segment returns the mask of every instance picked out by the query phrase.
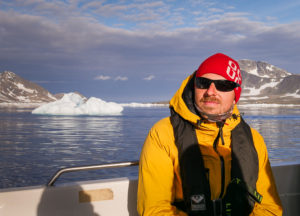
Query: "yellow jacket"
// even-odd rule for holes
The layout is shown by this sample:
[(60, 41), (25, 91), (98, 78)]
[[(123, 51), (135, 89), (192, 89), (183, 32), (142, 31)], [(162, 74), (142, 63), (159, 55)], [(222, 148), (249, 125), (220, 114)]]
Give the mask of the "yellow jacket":
[[(163, 216), (179, 215), (186, 216), (187, 214), (179, 210), (175, 207), (171, 205), (172, 202), (182, 200), (183, 196), (179, 166), (178, 151), (176, 145), (172, 125), (169, 116), (157, 122), (150, 131), (146, 139), (141, 153), (140, 160), (138, 191), (138, 211), (140, 215), (146, 216), (165, 215)], [(254, 143), (258, 155), (259, 163), (259, 170), (256, 190), (264, 197), (261, 204), (256, 203), (253, 211), (251, 215), (282, 215), (282, 210), (281, 203), (276, 188), (268, 157), (266, 146), (262, 137), (256, 130), (251, 129)], [(211, 194), (211, 199), (218, 199), (221, 189), (221, 182), (220, 184), (221, 174), (220, 159), (213, 147), (213, 141), (217, 138), (218, 130), (216, 123), (204, 122), (196, 130), (196, 134), (204, 161), (205, 167), (209, 169), (209, 178)], [(231, 132), (240, 121), (240, 118), (236, 119), (228, 118), (223, 128), (223, 134), (225, 145), (218, 145), (218, 152), (223, 156), (225, 163), (225, 189), (231, 180), (231, 146)], [(196, 125), (200, 117), (190, 111), (182, 98), (183, 91), (191, 76), (182, 82), (183, 83), (170, 102), (170, 107), (173, 107), (175, 111), (185, 119)], [(233, 112), (238, 115), (239, 111), (235, 105)]]

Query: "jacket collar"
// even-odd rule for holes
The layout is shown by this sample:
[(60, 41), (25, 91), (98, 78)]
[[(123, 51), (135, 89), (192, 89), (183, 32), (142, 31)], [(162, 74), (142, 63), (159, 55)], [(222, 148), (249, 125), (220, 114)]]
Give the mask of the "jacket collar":
[[(182, 83), (180, 87), (174, 95), (170, 101), (170, 105), (169, 103), (170, 108), (173, 108), (175, 112), (179, 114), (181, 117), (190, 122), (194, 125), (198, 127), (204, 127), (205, 129), (216, 130), (217, 126), (215, 122), (210, 122), (206, 121), (199, 116), (194, 105), (194, 83), (195, 71), (194, 73), (186, 78)], [(231, 130), (236, 127), (236, 126), (240, 121), (240, 114), (236, 105), (235, 105), (233, 109), (233, 115), (225, 121), (224, 128), (226, 131), (227, 129)]]

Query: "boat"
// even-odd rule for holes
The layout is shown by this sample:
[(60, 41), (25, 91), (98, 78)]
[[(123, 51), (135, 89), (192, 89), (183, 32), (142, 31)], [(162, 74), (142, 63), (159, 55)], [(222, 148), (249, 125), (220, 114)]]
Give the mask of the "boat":
[[(67, 172), (73, 172), (86, 170), (105, 169), (119, 167), (137, 166), (139, 161), (131, 161), (117, 163), (87, 166), (66, 168), (59, 170), (45, 186), (24, 187), (4, 189), (0, 189), (0, 215), (5, 216), (89, 216), (139, 216), (136, 209), (137, 195), (137, 179), (123, 178), (119, 178), (100, 180), (93, 180), (78, 182), (72, 182), (60, 185), (55, 185), (56, 180), (63, 174)], [(284, 209), (284, 216), (296, 216), (300, 215), (300, 163), (283, 163), (272, 166), (274, 176), (276, 181), (277, 187)]]

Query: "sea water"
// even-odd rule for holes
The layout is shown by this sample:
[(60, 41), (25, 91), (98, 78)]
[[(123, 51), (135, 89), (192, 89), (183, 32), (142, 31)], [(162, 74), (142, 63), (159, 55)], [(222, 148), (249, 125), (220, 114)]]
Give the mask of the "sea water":
[[(138, 160), (146, 136), (152, 125), (160, 119), (169, 116), (169, 109), (165, 107), (135, 108), (125, 107), (121, 116), (55, 116), (35, 115), (31, 114), (32, 109), (24, 108), (2, 108), (0, 110), (0, 188), (18, 187), (38, 185), (45, 185), (56, 171), (64, 167), (68, 167), (101, 164), (117, 162)], [(300, 107), (280, 107), (240, 106), (240, 110), (247, 122), (261, 133), (267, 145), (271, 164), (295, 162), (300, 162)], [(116, 168), (94, 171), (85, 171), (63, 174), (59, 179), (56, 184), (74, 181), (123, 177), (135, 178), (138, 174), (138, 167)]]

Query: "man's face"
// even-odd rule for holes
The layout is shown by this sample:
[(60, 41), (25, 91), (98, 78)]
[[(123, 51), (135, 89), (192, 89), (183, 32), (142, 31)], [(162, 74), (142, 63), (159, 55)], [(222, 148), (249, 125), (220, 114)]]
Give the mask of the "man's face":
[[(211, 84), (208, 89), (200, 89), (195, 86), (195, 102), (198, 107), (204, 112), (208, 114), (222, 114), (228, 111), (235, 102), (235, 95), (234, 90), (228, 92), (224, 92), (217, 90), (214, 83), (211, 83)], [(217, 74), (209, 73), (208, 74), (204, 74), (202, 77), (213, 80), (225, 80), (225, 78)]]

